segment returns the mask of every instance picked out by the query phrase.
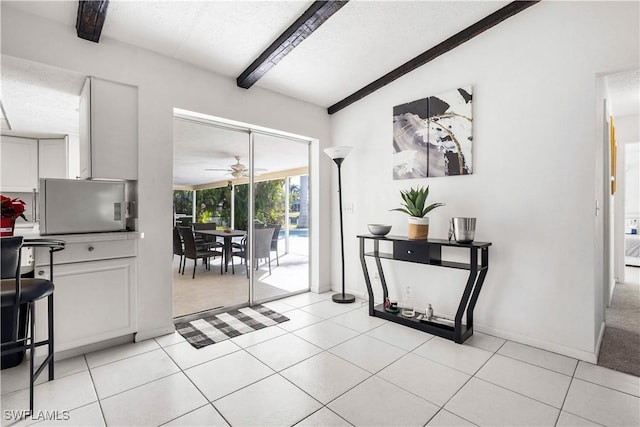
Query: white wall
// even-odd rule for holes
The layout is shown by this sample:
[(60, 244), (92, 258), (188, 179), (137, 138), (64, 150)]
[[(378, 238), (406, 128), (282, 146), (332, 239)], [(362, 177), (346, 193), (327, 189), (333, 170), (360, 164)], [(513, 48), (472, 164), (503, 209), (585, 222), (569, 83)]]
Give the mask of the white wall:
[[(640, 115), (615, 116), (615, 129), (617, 145), (617, 188), (615, 199), (614, 239), (615, 251), (615, 282), (626, 282), (625, 273), (625, 218), (630, 215), (640, 216), (640, 177), (638, 173), (638, 164), (640, 160), (640, 154), (637, 149), (640, 139)], [(636, 149), (630, 148), (635, 146)]]
[(619, 162), (619, 166), (622, 170), (618, 170), (618, 175), (624, 177), (624, 211), (626, 215), (640, 216), (640, 175), (638, 170), (638, 166), (640, 162), (640, 115), (628, 115), (615, 118), (616, 134), (619, 152), (623, 153), (622, 161)]
[[(74, 27), (68, 27), (12, 9), (4, 3), (2, 7), (2, 53), (102, 78), (139, 86), (139, 225), (145, 236), (139, 245), (139, 291), (138, 323), (139, 337), (150, 337), (172, 327), (171, 259), (173, 130), (172, 114), (175, 107), (289, 132), (318, 139), (322, 147), (329, 145), (329, 119), (325, 109), (255, 87), (248, 91), (237, 87), (234, 80), (104, 37), (97, 44), (77, 38)], [(311, 202), (315, 215), (312, 225), (312, 237), (318, 257), (313, 267), (312, 287), (320, 290), (328, 288), (328, 267), (329, 238), (321, 238), (317, 230), (329, 228), (329, 218), (319, 213), (329, 205), (328, 185), (317, 179), (312, 183), (318, 191)], [(312, 173), (318, 177), (330, 172), (329, 160), (320, 162), (317, 143), (311, 161)]]
[(618, 164), (620, 168), (618, 171), (618, 176), (622, 176), (624, 180), (624, 209), (625, 215), (640, 216), (640, 176), (638, 167), (640, 162), (640, 115), (629, 115), (615, 118), (616, 134), (619, 152), (622, 156)]
[[(602, 283), (597, 283), (595, 199), (603, 202), (602, 124), (597, 125), (599, 96), (596, 90), (596, 75), (637, 67), (639, 57), (638, 2), (541, 2), (332, 116), (332, 138), (335, 144), (356, 146), (343, 165), (343, 192), (346, 207), (353, 203), (353, 214), (345, 213), (345, 231), (347, 287), (354, 293), (365, 293), (355, 234), (366, 232), (366, 223), (385, 222), (393, 225), (392, 234), (407, 235), (406, 215), (388, 210), (400, 204), (399, 190), (418, 185), (430, 185), (430, 200), (448, 204), (432, 212), (430, 236), (446, 239), (450, 216), (477, 216), (476, 240), (493, 242), (490, 252), (490, 269), (475, 312), (476, 329), (594, 362), (602, 315)], [(474, 86), (474, 175), (468, 176), (392, 181), (392, 106), (469, 84)], [(433, 303), (436, 312), (452, 315), (466, 276), (461, 272), (402, 263), (387, 264), (387, 279), (393, 293), (411, 284), (417, 306)], [(339, 252), (333, 251), (333, 283), (339, 283)]]
[(636, 142), (634, 143), (625, 143), (622, 147), (625, 153), (625, 161), (623, 165), (625, 169), (625, 214), (629, 217), (640, 218), (640, 142)]
[(640, 141), (640, 115), (631, 115), (619, 116), (615, 115), (616, 139), (620, 144), (637, 142)]
[(639, 166), (640, 162), (640, 142), (633, 143), (628, 143), (624, 145), (623, 149), (625, 149), (626, 170), (625, 181), (626, 186), (625, 195), (625, 213), (630, 216), (640, 217), (640, 170)]

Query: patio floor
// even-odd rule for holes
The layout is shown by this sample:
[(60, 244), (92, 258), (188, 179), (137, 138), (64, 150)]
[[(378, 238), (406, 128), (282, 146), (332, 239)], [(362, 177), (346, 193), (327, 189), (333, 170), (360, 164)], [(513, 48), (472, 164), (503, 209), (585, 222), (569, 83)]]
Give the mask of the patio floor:
[[(249, 296), (249, 280), (247, 279), (245, 266), (240, 264), (240, 258), (234, 258), (235, 264), (235, 274), (232, 274), (232, 268), (229, 264), (227, 273), (220, 274), (220, 268), (221, 256), (212, 260), (210, 270), (206, 270), (200, 260), (196, 268), (195, 278), (192, 280), (193, 260), (187, 260), (184, 276), (178, 273), (179, 257), (175, 256), (173, 262), (173, 314), (174, 318), (201, 311), (247, 303)], [(303, 250), (297, 250), (302, 242), (297, 242), (289, 247), (297, 252), (284, 254), (284, 250), (279, 251), (279, 267), (276, 262), (275, 253), (272, 254), (270, 275), (267, 262), (261, 260), (258, 270), (254, 270), (255, 274), (255, 301), (273, 299), (279, 296), (284, 296), (292, 292), (307, 290), (309, 285), (309, 259)]]

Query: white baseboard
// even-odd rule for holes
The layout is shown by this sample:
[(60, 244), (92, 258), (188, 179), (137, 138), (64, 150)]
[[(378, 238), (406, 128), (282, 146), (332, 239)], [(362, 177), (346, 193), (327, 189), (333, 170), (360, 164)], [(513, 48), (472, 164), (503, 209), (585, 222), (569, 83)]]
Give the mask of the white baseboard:
[(310, 291), (316, 293), (320, 294), (326, 292), (331, 291), (331, 285), (327, 284), (326, 285), (320, 286), (311, 286)]
[[(128, 334), (123, 336), (114, 338), (99, 342), (61, 351), (55, 353), (55, 360), (57, 361), (72, 357), (97, 351), (116, 346), (133, 342), (133, 334)], [(46, 346), (43, 346), (36, 349), (36, 356), (42, 356), (47, 355)]]
[(136, 333), (134, 338), (135, 342), (138, 342), (157, 337), (173, 333), (175, 330), (175, 326), (173, 323), (160, 328), (151, 329), (151, 330), (140, 331)]
[[(353, 295), (357, 298), (361, 299), (368, 300), (368, 294), (365, 292), (360, 291), (356, 291), (349, 289), (345, 288), (345, 293), (348, 293)], [(340, 293), (342, 292), (342, 288), (334, 289), (333, 287), (329, 290), (336, 293)]]
[(597, 356), (596, 352), (591, 352), (568, 347), (555, 343), (550, 342), (527, 336), (497, 328), (489, 327), (479, 324), (475, 321), (474, 328), (475, 331), (487, 334), (537, 348), (580, 360), (595, 364), (597, 361)]
[[(597, 363), (597, 358), (604, 330), (604, 324), (603, 322), (596, 346), (593, 352), (576, 349), (512, 332), (497, 328), (489, 327), (475, 322), (474, 329), (475, 331), (505, 339), (563, 355), (594, 364)], [(369, 295), (365, 292), (346, 289), (345, 292), (352, 294), (359, 298), (367, 300)], [(332, 288), (332, 292), (341, 292), (341, 288), (337, 289)]]
[(603, 321), (601, 325), (600, 331), (596, 342), (595, 351), (595, 361), (590, 363), (597, 363), (597, 359), (598, 359), (601, 346), (605, 329), (605, 322)]

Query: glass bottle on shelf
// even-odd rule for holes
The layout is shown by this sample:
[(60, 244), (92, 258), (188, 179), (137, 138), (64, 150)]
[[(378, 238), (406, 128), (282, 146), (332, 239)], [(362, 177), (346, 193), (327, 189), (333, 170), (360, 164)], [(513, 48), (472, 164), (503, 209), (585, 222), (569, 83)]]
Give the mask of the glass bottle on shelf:
[(415, 309), (413, 303), (410, 286), (407, 286), (405, 292), (402, 308), (401, 315), (405, 317), (415, 317)]
[(433, 309), (431, 304), (428, 304), (428, 306), (426, 310), (425, 317), (426, 320), (431, 320), (433, 316)]

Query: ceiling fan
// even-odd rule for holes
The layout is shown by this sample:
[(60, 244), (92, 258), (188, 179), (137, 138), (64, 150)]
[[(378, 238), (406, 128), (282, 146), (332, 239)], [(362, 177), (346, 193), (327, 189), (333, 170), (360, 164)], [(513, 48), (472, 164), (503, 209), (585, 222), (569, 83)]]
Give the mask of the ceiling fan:
[[(206, 168), (205, 171), (222, 171), (227, 172), (235, 178), (249, 177), (249, 169), (244, 164), (240, 163), (240, 156), (233, 156), (236, 160), (236, 164), (229, 165), (229, 168), (225, 169), (217, 168)], [(261, 172), (268, 170), (263, 168), (254, 168), (254, 174), (256, 175)]]

